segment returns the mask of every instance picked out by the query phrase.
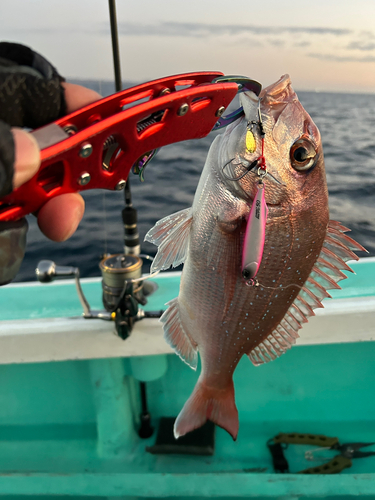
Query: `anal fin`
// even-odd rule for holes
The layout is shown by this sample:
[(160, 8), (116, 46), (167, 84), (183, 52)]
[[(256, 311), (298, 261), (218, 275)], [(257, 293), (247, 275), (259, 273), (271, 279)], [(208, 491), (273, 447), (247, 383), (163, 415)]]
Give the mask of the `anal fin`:
[(168, 309), (163, 314), (160, 319), (160, 321), (163, 325), (164, 333), (164, 337), (166, 341), (175, 351), (183, 361), (189, 365), (192, 369), (196, 370), (198, 358), (197, 345), (194, 341), (185, 331), (181, 322), (180, 317), (178, 298), (175, 298), (167, 303)]
[(254, 348), (248, 355), (251, 362), (256, 366), (263, 364), (275, 359), (285, 353), (295, 343), (295, 339), (291, 338), (287, 333), (283, 334), (283, 329), (278, 328), (278, 329), (273, 331), (265, 340)]

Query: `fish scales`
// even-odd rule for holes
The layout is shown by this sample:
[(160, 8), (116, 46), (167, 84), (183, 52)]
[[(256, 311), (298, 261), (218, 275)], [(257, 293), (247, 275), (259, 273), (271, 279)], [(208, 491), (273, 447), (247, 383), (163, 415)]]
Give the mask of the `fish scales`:
[[(213, 373), (217, 383), (225, 386), (230, 381), (236, 364), (244, 353), (247, 354), (279, 324), (285, 313), (285, 304), (291, 304), (299, 292), (298, 287), (278, 290), (283, 283), (295, 283), (301, 286), (306, 280), (312, 267), (310, 263), (318, 258), (323, 241), (328, 220), (324, 222), (323, 237), (313, 239), (312, 234), (303, 235), (311, 225), (315, 223), (313, 212), (309, 220), (305, 218), (306, 225), (301, 226), (292, 211), (288, 215), (276, 220), (269, 217), (267, 231), (270, 235), (266, 240), (262, 267), (258, 277), (260, 284), (267, 284), (277, 290), (244, 286), (243, 280), (239, 272), (241, 255), (239, 238), (231, 233), (227, 234), (217, 223), (216, 214), (224, 202), (229, 201), (223, 197), (224, 188), (216, 183), (217, 189), (208, 188), (209, 193), (202, 192), (207, 205), (211, 206), (210, 215), (211, 221), (207, 220), (208, 210), (203, 206), (201, 212), (205, 217), (197, 217), (191, 229), (190, 252), (185, 264), (180, 299), (181, 303), (189, 305), (187, 310), (197, 311), (198, 316), (192, 322), (189, 314), (181, 313), (181, 320), (190, 335), (201, 345), (200, 354), (204, 357), (203, 370), (209, 374)], [(233, 268), (222, 271), (217, 260), (218, 253), (228, 259)], [(250, 210), (246, 204), (236, 207), (239, 212), (237, 219)], [(236, 281), (232, 286), (235, 292), (228, 303), (228, 288), (231, 279)], [(206, 331), (215, 331), (216, 334), (203, 340)], [(211, 238), (205, 236), (208, 227)], [(226, 352), (226, 357), (219, 356), (222, 351)], [(196, 323), (201, 326), (195, 333)], [(226, 302), (224, 313), (222, 306)], [(230, 324), (230, 333), (226, 333)], [(301, 260), (304, 266), (301, 270)]]
[(300, 328), (328, 294), (327, 289), (339, 287), (336, 282), (346, 277), (340, 270), (348, 267), (344, 262), (356, 255), (348, 249), (365, 250), (343, 233), (348, 230), (335, 221), (329, 222), (328, 198), (321, 141), (318, 129), (300, 104), (287, 75), (263, 91), (260, 96), (260, 109), (265, 132), (264, 151), (267, 169), (264, 185), (268, 213), (262, 261), (257, 276), (259, 286), (248, 286), (241, 275), (241, 263), (247, 219), (259, 185), (259, 172), (245, 170), (261, 153), (261, 135), (253, 130), (256, 146), (255, 151), (246, 149), (246, 135), (249, 123), (256, 120), (259, 102), (253, 93), (242, 94), (241, 99), (246, 116), (227, 128), (223, 135), (216, 137), (210, 149), (195, 196), (192, 208), (163, 219), (146, 235), (146, 239), (159, 246), (152, 270), (164, 269), (184, 263), (178, 299), (173, 300), (161, 318), (167, 341), (186, 362), (195, 369), (199, 352), (202, 368), (196, 387), (176, 420), (174, 436), (179, 437), (211, 420), (227, 430), (235, 440), (238, 432), (238, 415), (234, 400), (233, 373), (242, 356), (247, 354), (255, 366), (280, 356), (295, 342)]

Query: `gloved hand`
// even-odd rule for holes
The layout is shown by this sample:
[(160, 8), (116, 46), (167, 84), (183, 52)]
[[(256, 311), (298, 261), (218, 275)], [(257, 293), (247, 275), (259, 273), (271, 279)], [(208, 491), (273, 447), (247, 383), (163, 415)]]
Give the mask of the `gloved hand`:
[[(39, 168), (40, 162), (39, 148), (32, 136), (18, 127), (36, 128), (99, 99), (100, 95), (93, 91), (77, 85), (66, 83), (49, 62), (29, 48), (19, 44), (1, 42), (0, 47), (0, 197), (4, 196), (31, 178)], [(55, 241), (64, 241), (74, 233), (84, 213), (84, 200), (79, 194), (72, 193), (59, 196), (48, 201), (37, 214), (39, 227), (46, 236)], [(18, 271), (24, 255), (26, 243), (27, 222), (24, 218), (16, 222), (0, 223), (0, 284), (4, 284), (12, 280)]]

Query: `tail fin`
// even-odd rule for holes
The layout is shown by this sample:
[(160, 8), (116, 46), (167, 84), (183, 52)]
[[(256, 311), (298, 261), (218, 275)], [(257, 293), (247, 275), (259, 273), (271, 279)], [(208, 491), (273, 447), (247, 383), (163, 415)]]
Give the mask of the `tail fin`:
[(235, 403), (234, 396), (234, 388), (232, 379), (228, 386), (222, 389), (215, 388), (206, 386), (203, 381), (199, 380), (192, 394), (185, 404), (182, 410), (175, 421), (174, 430), (174, 434), (176, 439), (202, 426), (208, 420), (210, 420), (227, 431), (232, 437), (236, 441), (239, 426), (238, 413)]

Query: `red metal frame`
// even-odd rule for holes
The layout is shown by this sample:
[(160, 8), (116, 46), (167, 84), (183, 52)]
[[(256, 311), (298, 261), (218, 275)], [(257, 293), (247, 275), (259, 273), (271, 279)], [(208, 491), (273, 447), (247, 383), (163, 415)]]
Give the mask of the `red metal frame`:
[[(41, 150), (41, 166), (37, 174), (25, 184), (0, 200), (0, 221), (15, 220), (40, 209), (49, 199), (61, 194), (97, 188), (115, 189), (119, 182), (127, 179), (130, 169), (137, 159), (147, 152), (169, 144), (185, 140), (204, 137), (212, 130), (218, 118), (217, 113), (220, 107), (226, 108), (237, 93), (238, 87), (236, 83), (211, 83), (213, 79), (223, 74), (214, 72), (201, 72), (172, 76), (146, 83), (120, 92), (89, 105), (54, 122), (58, 127), (74, 126), (78, 132)], [(103, 146), (110, 136), (118, 143), (121, 151), (114, 154), (108, 171), (103, 168)], [(137, 124), (151, 115), (163, 111), (162, 120), (148, 126), (141, 132), (137, 132)], [(50, 140), (51, 125), (38, 129), (37, 135), (40, 141)], [(91, 144), (92, 152), (87, 158), (80, 155), (83, 145)], [(90, 174), (90, 183), (81, 186), (78, 182), (83, 173)], [(179, 110), (183, 104), (188, 104), (187, 114), (180, 115)]]

